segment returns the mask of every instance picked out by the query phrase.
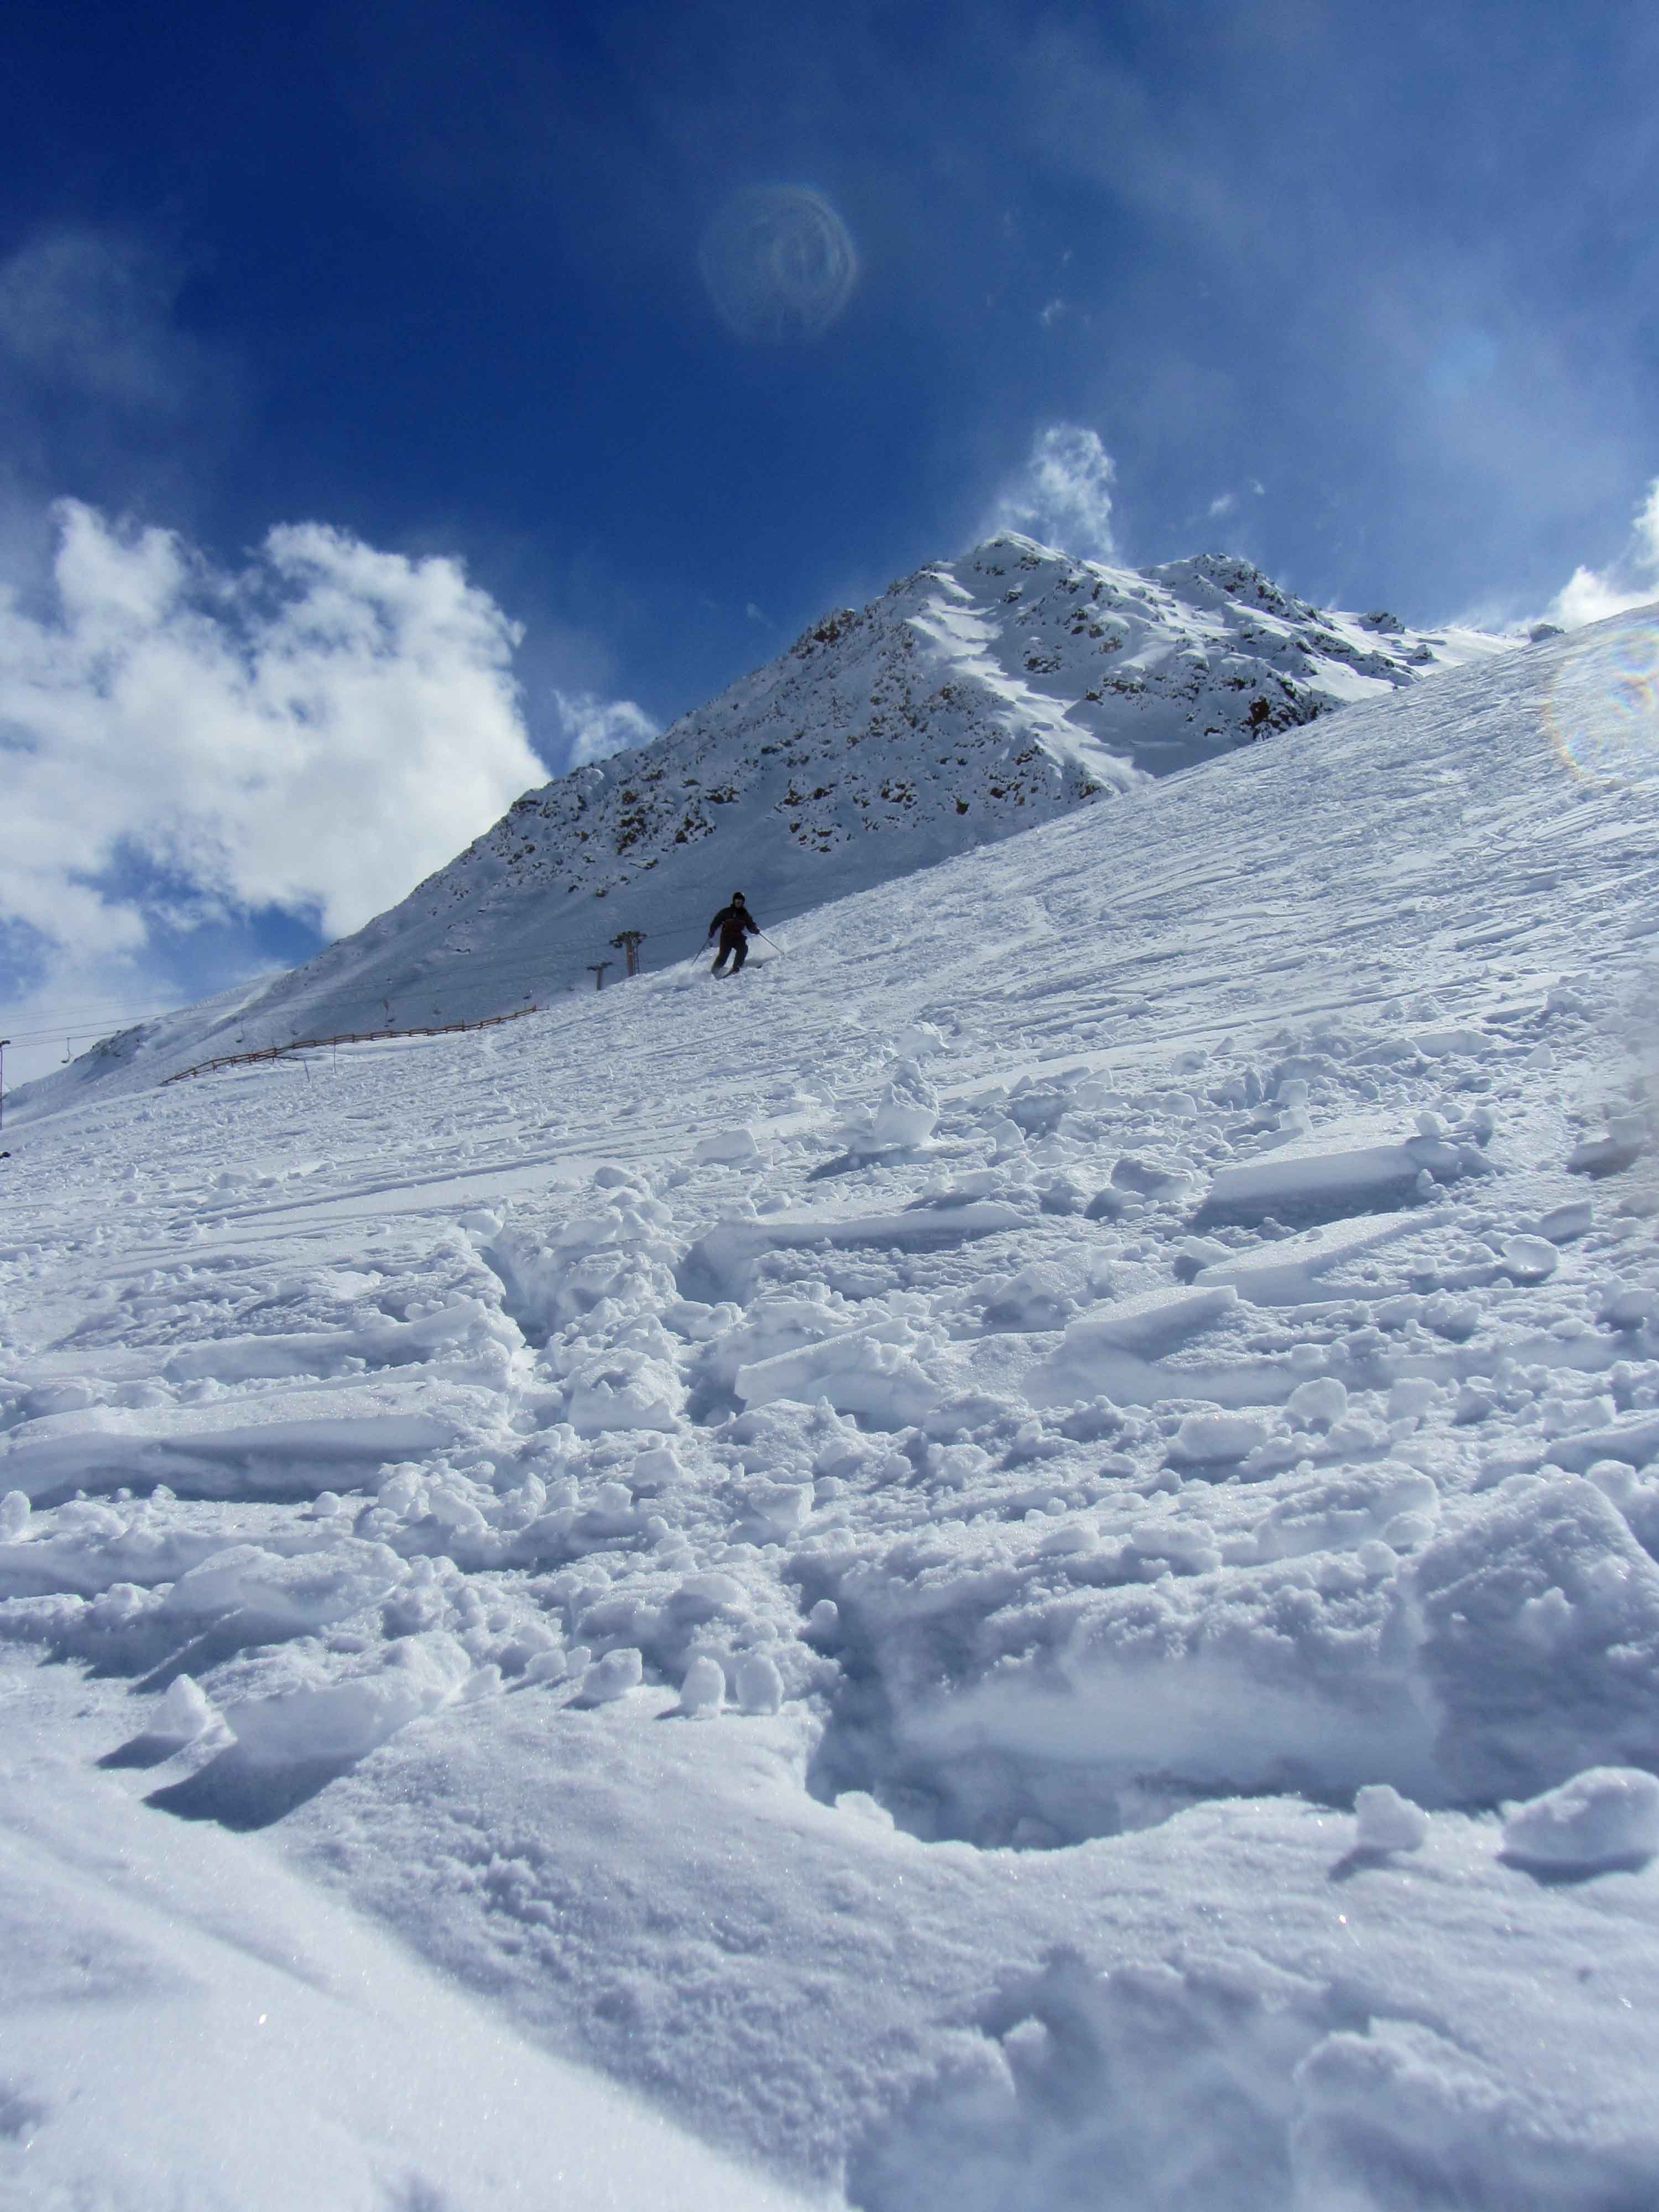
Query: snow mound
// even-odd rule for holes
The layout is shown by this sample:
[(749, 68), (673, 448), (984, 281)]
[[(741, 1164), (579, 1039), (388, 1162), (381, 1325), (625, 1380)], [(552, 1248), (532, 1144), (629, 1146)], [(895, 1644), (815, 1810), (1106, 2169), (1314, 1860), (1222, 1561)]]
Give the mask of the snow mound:
[(1588, 1769), (1509, 1814), (1503, 1826), (1504, 1855), (1522, 1864), (1588, 1871), (1645, 1860), (1659, 1850), (1659, 1778), (1641, 1769), (1602, 1766)]

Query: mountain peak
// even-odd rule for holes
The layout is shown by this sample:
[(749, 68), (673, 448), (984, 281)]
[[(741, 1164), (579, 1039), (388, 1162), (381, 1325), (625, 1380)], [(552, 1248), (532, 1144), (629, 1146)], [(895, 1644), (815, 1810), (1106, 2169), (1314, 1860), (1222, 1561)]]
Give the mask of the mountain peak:
[(623, 972), (616, 941), (623, 929), (642, 933), (641, 964), (657, 968), (692, 953), (730, 882), (742, 879), (763, 926), (1139, 787), (1511, 642), (1471, 633), (1419, 635), (1389, 616), (1322, 612), (1286, 592), (1242, 556), (1212, 552), (1138, 570), (1080, 558), (1005, 530), (958, 556), (919, 568), (866, 606), (829, 611), (781, 653), (646, 744), (582, 767), (520, 797), (501, 821), (392, 910), (264, 989), (167, 1018), (118, 1054), (97, 1049), (40, 1090), (75, 1090), (89, 1079), (142, 1082), (219, 1054), (319, 1036), (501, 1015)]

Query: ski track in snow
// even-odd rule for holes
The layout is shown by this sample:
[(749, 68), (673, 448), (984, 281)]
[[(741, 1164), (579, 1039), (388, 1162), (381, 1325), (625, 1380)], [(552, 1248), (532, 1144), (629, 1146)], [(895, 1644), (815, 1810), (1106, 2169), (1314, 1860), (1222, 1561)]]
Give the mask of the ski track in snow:
[[(1653, 1170), (1659, 729), (1618, 780), (1576, 777), (1549, 737), (1553, 704), (1628, 729), (1575, 675), (1611, 639), (1653, 656), (1641, 617), (1466, 670), (799, 918), (728, 990), (668, 973), (481, 1035), (345, 1050), (99, 1101), (9, 1131), (0, 1268), (0, 1845), (18, 1974), (0, 1993), (0, 2203), (319, 2203), (411, 2208), (553, 2203), (556, 2140), (577, 2202), (842, 2202), (885, 2212), (1126, 2204), (1141, 2208), (1632, 2208), (1659, 2202), (1659, 1179)], [(264, 2094), (256, 2148), (191, 2118)], [(380, 2089), (340, 2095), (368, 2050)]]

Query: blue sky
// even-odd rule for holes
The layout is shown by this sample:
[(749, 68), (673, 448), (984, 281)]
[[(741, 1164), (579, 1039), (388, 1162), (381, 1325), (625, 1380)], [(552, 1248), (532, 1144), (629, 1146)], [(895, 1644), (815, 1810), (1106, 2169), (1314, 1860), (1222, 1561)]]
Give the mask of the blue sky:
[[(0, 556), (26, 665), (0, 701), (0, 773), (64, 746), (95, 773), (97, 715), (68, 714), (105, 690), (109, 610), (173, 548), (173, 599), (143, 601), (180, 663), (205, 650), (246, 707), (349, 569), (356, 607), (431, 605), (459, 576), (475, 595), (432, 694), (500, 678), (484, 787), (563, 765), (580, 731), (596, 745), (664, 724), (786, 643), (812, 615), (969, 542), (1000, 514), (1137, 564), (1224, 545), (1310, 598), (1431, 620), (1541, 613), (1581, 567), (1628, 593), (1659, 541), (1632, 528), (1659, 468), (1659, 16), (1650, 6), (1000, 5), (532, 6), (519, 0), (397, 0), (348, 9), (13, 3), (0, 38), (0, 395), (11, 430), (0, 475)], [(102, 740), (153, 768), (126, 841), (100, 826), (43, 890), (46, 845), (0, 854), (0, 1021), (198, 990), (361, 918), (338, 879), (263, 855), (228, 791), (206, 818), (152, 714)], [(851, 280), (828, 327), (776, 342), (734, 330), (707, 283), (708, 239), (759, 187), (805, 187), (842, 228)], [(1069, 507), (1032, 491), (1030, 458), (1045, 433), (1103, 457)], [(61, 586), (66, 501), (76, 501), (103, 609), (71, 616)], [(304, 813), (325, 765), (246, 769), (266, 811)], [(317, 526), (336, 549), (304, 576), (263, 548), (275, 526)], [(331, 729), (349, 708), (325, 687), (297, 716)], [(517, 631), (502, 665), (479, 594)], [(162, 908), (148, 889), (159, 868), (184, 890)], [(73, 892), (106, 909), (83, 927)]]

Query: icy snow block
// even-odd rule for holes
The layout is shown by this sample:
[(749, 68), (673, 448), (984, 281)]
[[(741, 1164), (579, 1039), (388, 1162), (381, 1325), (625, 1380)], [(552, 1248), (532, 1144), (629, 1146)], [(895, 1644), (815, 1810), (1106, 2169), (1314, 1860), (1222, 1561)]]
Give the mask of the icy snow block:
[(1420, 1522), (1424, 1536), (1431, 1535), (1441, 1507), (1438, 1489), (1431, 1476), (1410, 1466), (1386, 1462), (1374, 1468), (1335, 1468), (1281, 1490), (1255, 1534), (1259, 1556), (1262, 1560), (1308, 1556), (1323, 1552), (1353, 1551), (1375, 1540), (1394, 1540), (1389, 1534), (1404, 1517)]
[(1615, 1284), (1603, 1291), (1597, 1317), (1608, 1326), (1622, 1330), (1633, 1330), (1652, 1322), (1659, 1300), (1652, 1291), (1634, 1285)]
[(1659, 1783), (1651, 1773), (1635, 1768), (1601, 1766), (1589, 1769), (1510, 1813), (1503, 1828), (1503, 1855), (1522, 1864), (1566, 1870), (1590, 1871), (1640, 1863), (1659, 1850)]
[(1103, 1312), (1080, 1316), (1066, 1328), (1066, 1345), (1098, 1345), (1152, 1359), (1172, 1350), (1234, 1309), (1238, 1300), (1231, 1285), (1176, 1291), (1154, 1291), (1116, 1303)]
[(1360, 1850), (1378, 1851), (1415, 1850), (1429, 1835), (1429, 1817), (1418, 1806), (1387, 1784), (1364, 1786), (1355, 1794), (1356, 1844)]
[(1305, 1425), (1328, 1428), (1341, 1419), (1346, 1410), (1348, 1395), (1346, 1385), (1337, 1376), (1327, 1376), (1313, 1377), (1296, 1386), (1290, 1393), (1286, 1408), (1293, 1419)]
[(154, 1714), (149, 1733), (157, 1738), (181, 1745), (192, 1743), (212, 1724), (216, 1717), (211, 1702), (190, 1674), (181, 1673), (170, 1683)]
[(470, 1659), (458, 1641), (443, 1631), (398, 1639), (388, 1646), (384, 1663), (374, 1670), (236, 1705), (226, 1715), (245, 1759), (259, 1765), (282, 1765), (347, 1759), (364, 1755), (415, 1719), (447, 1702), (471, 1671)]
[(1491, 1041), (1480, 1031), (1465, 1026), (1419, 1030), (1413, 1034), (1412, 1041), (1421, 1054), (1429, 1058), (1455, 1056), (1478, 1058), (1484, 1054)]
[(1618, 1116), (1609, 1121), (1605, 1134), (1583, 1139), (1573, 1149), (1567, 1162), (1568, 1170), (1598, 1177), (1619, 1173), (1634, 1163), (1646, 1146), (1647, 1131), (1640, 1116)]
[(1183, 1201), (1192, 1188), (1193, 1178), (1180, 1168), (1127, 1153), (1119, 1158), (1111, 1170), (1110, 1182), (1114, 1188), (1151, 1199), (1175, 1203)]
[(1417, 1557), (1406, 1580), (1420, 1626), (1417, 1662), (1440, 1719), (1434, 1752), (1449, 1792), (1484, 1802), (1533, 1796), (1578, 1771), (1587, 1758), (1607, 1765), (1659, 1767), (1659, 1567), (1637, 1541), (1621, 1515), (1594, 1483), (1567, 1476), (1513, 1478), (1489, 1494), (1472, 1517), (1431, 1543)]
[(884, 1322), (851, 1329), (738, 1369), (734, 1393), (747, 1406), (761, 1406), (785, 1400), (810, 1405), (825, 1398), (837, 1413), (861, 1414), (880, 1427), (898, 1429), (923, 1419), (939, 1402), (944, 1389), (917, 1364), (904, 1324)]
[(817, 1248), (888, 1248), (905, 1251), (930, 1251), (1026, 1225), (1029, 1212), (1008, 1204), (969, 1199), (959, 1203), (947, 1193), (943, 1202), (923, 1201), (897, 1212), (832, 1218), (779, 1217), (719, 1223), (690, 1247), (677, 1271), (682, 1297), (714, 1304), (726, 1299), (744, 1304), (752, 1292), (758, 1261), (769, 1251)]
[(749, 1517), (763, 1530), (765, 1540), (783, 1542), (799, 1532), (810, 1516), (815, 1499), (811, 1484), (766, 1483), (757, 1486), (748, 1494), (745, 1503)]
[(669, 1433), (677, 1428), (684, 1391), (676, 1371), (668, 1362), (623, 1346), (598, 1353), (578, 1367), (571, 1379), (565, 1417), (580, 1437), (594, 1437), (611, 1431), (644, 1430)]
[(1519, 1235), (1505, 1239), (1502, 1249), (1504, 1267), (1517, 1282), (1540, 1282), (1554, 1272), (1559, 1261), (1553, 1243), (1541, 1237)]
[(287, 1558), (252, 1544), (234, 1545), (193, 1566), (175, 1581), (163, 1603), (167, 1614), (198, 1620), (215, 1620), (232, 1612), (244, 1613), (262, 1626), (301, 1632), (341, 1619), (382, 1599), (404, 1575), (404, 1564), (387, 1546), (342, 1537), (323, 1550)]
[(582, 1697), (595, 1703), (614, 1702), (640, 1686), (643, 1678), (642, 1652), (635, 1647), (614, 1648), (586, 1670), (582, 1684)]
[(1231, 1282), (1240, 1297), (1258, 1306), (1279, 1306), (1314, 1303), (1346, 1294), (1323, 1288), (1322, 1278), (1340, 1263), (1355, 1260), (1420, 1225), (1417, 1214), (1395, 1212), (1322, 1225), (1238, 1255), (1223, 1253), (1202, 1265), (1194, 1279), (1200, 1288)]
[(717, 1715), (726, 1698), (726, 1681), (724, 1670), (719, 1661), (706, 1654), (691, 1660), (682, 1681), (679, 1711), (687, 1717), (700, 1718)]
[(752, 1162), (759, 1157), (759, 1148), (752, 1132), (746, 1125), (713, 1133), (700, 1140), (696, 1149), (696, 1159), (701, 1164), (734, 1164)]
[(22, 1491), (13, 1490), (0, 1499), (0, 1542), (9, 1544), (19, 1542), (25, 1534), (32, 1510), (30, 1499)]
[(764, 1653), (750, 1652), (739, 1660), (737, 1670), (737, 1692), (741, 1711), (749, 1715), (768, 1715), (778, 1712), (783, 1701), (784, 1687), (781, 1675), (775, 1662)]
[(1589, 1200), (1581, 1200), (1569, 1203), (1551, 1210), (1538, 1224), (1538, 1235), (1558, 1245), (1572, 1241), (1587, 1233), (1594, 1224), (1594, 1207)]
[(1208, 1287), (1149, 1292), (1081, 1315), (1069, 1322), (1056, 1352), (1026, 1376), (1025, 1392), (1033, 1406), (1071, 1404), (1101, 1395), (1133, 1399), (1145, 1393), (1149, 1366), (1237, 1309), (1238, 1295), (1230, 1284)]
[(1253, 1415), (1216, 1411), (1189, 1413), (1181, 1422), (1169, 1449), (1168, 1457), (1176, 1462), (1204, 1465), (1227, 1463), (1242, 1459), (1267, 1440), (1266, 1423)]
[(1599, 1460), (1617, 1460), (1637, 1470), (1645, 1468), (1659, 1452), (1659, 1414), (1646, 1413), (1626, 1420), (1563, 1437), (1550, 1446), (1545, 1456), (1551, 1464), (1583, 1474)]
[(1462, 1161), (1455, 1147), (1439, 1138), (1419, 1134), (1402, 1141), (1358, 1146), (1317, 1139), (1297, 1143), (1215, 1172), (1205, 1205), (1206, 1212), (1224, 1214), (1278, 1213), (1398, 1191), (1413, 1185), (1425, 1170), (1436, 1178), (1449, 1178), (1459, 1173)]
[(904, 1070), (888, 1085), (874, 1115), (867, 1136), (859, 1140), (854, 1148), (862, 1151), (913, 1147), (927, 1142), (939, 1120), (939, 1095), (916, 1069)]

